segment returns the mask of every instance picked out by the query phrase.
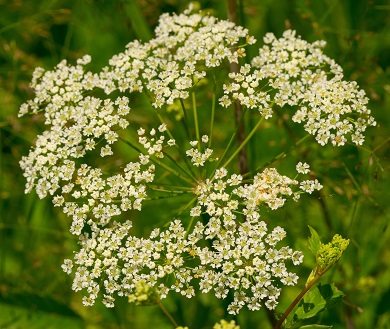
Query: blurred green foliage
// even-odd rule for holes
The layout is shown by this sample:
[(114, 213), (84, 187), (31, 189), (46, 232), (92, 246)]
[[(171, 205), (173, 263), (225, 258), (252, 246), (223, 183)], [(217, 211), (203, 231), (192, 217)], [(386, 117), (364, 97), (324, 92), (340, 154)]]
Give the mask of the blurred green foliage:
[[(160, 13), (184, 10), (188, 2), (176, 0), (93, 0), (77, 1), (55, 0), (28, 1), (24, 0), (0, 0), (0, 149), (0, 328), (143, 328), (147, 327), (170, 328), (170, 324), (157, 307), (134, 307), (122, 299), (113, 310), (98, 304), (90, 308), (82, 307), (79, 295), (71, 291), (71, 279), (61, 271), (60, 264), (76, 247), (76, 242), (68, 231), (70, 221), (52, 207), (50, 200), (39, 200), (35, 194), (24, 195), (24, 180), (18, 165), (21, 156), (27, 153), (35, 137), (41, 130), (43, 122), (34, 117), (17, 119), (18, 107), (33, 95), (28, 83), (36, 66), (52, 69), (63, 57), (73, 62), (87, 52), (93, 58), (91, 70), (100, 70), (111, 56), (123, 50), (127, 43), (135, 38), (149, 40)], [(325, 187), (321, 194), (305, 197), (304, 201), (264, 215), (272, 223), (284, 226), (288, 233), (288, 244), (309, 254), (305, 239), (309, 236), (308, 223), (324, 237), (329, 238), (337, 233), (350, 239), (351, 243), (341, 261), (324, 279), (335, 283), (346, 295), (344, 301), (328, 312), (321, 313), (321, 324), (333, 324), (333, 328), (390, 328), (390, 231), (388, 227), (390, 215), (390, 55), (390, 2), (386, 0), (260, 0), (243, 0), (240, 4), (239, 21), (261, 42), (262, 36), (269, 31), (279, 36), (285, 28), (293, 28), (306, 40), (324, 39), (328, 44), (324, 52), (343, 66), (347, 80), (356, 80), (371, 99), (370, 106), (379, 126), (368, 130), (366, 141), (362, 147), (348, 145), (342, 148), (321, 147), (313, 143), (301, 145), (276, 164), (282, 173), (287, 174), (299, 159), (310, 163), (320, 181)], [(291, 123), (286, 114), (281, 114), (263, 127), (249, 147), (250, 161), (265, 163), (274, 156), (287, 149), (302, 136), (302, 130)], [(188, 301), (178, 296), (170, 296), (165, 305), (179, 323), (194, 329), (211, 328), (213, 322), (225, 317), (223, 306), (207, 296)], [(242, 328), (268, 328), (266, 313), (243, 311), (236, 319)], [(226, 19), (226, 2), (201, 0), (200, 6), (222, 19)], [(282, 313), (299, 291), (299, 286), (285, 291), (277, 310)], [(299, 273), (302, 286), (316, 260), (307, 256)], [(257, 54), (253, 47), (248, 52), (248, 59)], [(252, 123), (248, 120), (248, 132)]]

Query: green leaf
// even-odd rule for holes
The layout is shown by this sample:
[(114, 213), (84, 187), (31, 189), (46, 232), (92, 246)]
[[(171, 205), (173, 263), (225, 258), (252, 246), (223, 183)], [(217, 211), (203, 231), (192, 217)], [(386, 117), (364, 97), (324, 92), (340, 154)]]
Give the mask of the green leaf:
[(344, 293), (336, 288), (333, 284), (327, 284), (323, 285), (319, 284), (319, 285), (308, 292), (301, 301), (298, 307), (295, 312), (293, 319), (293, 324), (300, 320), (307, 319), (315, 316), (321, 312), (330, 308), (343, 299)]
[(323, 325), (314, 324), (310, 325), (305, 325), (298, 328), (299, 329), (328, 329), (333, 327), (334, 326)]
[(318, 234), (312, 227), (308, 225), (309, 228), (311, 233), (311, 237), (308, 238), (309, 246), (308, 246), (311, 251), (314, 255), (317, 255), (317, 253), (321, 245), (321, 243), (320, 238)]

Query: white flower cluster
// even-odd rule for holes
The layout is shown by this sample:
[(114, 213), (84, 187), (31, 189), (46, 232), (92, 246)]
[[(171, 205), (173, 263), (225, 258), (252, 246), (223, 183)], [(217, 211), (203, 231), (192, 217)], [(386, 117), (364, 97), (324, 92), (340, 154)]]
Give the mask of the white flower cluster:
[[(38, 137), (35, 150), (31, 151), (28, 157), (22, 158), (21, 165), (27, 179), (26, 192), (30, 192), (34, 187), (41, 198), (56, 191), (61, 180), (70, 180), (72, 173), (64, 167), (74, 167), (71, 160), (63, 160), (83, 157), (87, 151), (96, 148), (96, 141), (102, 138), (108, 143), (100, 148), (102, 157), (112, 155), (111, 145), (119, 138), (115, 129), (127, 127), (128, 122), (125, 118), (130, 110), (127, 97), (119, 97), (114, 102), (109, 99), (103, 101), (97, 97), (84, 96), (85, 92), (101, 87), (108, 95), (115, 90), (124, 91), (142, 91), (145, 85), (148, 92), (154, 94), (154, 106), (160, 107), (164, 104), (172, 104), (175, 99), (184, 99), (188, 97), (188, 91), (197, 80), (205, 76), (206, 72), (203, 68), (219, 66), (224, 59), (234, 62), (238, 62), (238, 57), (244, 55), (243, 47), (232, 52), (231, 46), (237, 44), (241, 38), (246, 38), (249, 43), (255, 43), (254, 39), (248, 36), (247, 30), (226, 21), (218, 21), (215, 17), (198, 14), (190, 14), (171, 15), (165, 14), (160, 17), (159, 25), (156, 29), (156, 38), (147, 43), (141, 44), (137, 41), (129, 43), (126, 52), (114, 56), (109, 62), (110, 66), (103, 69), (99, 75), (84, 71), (82, 66), (89, 63), (91, 59), (88, 55), (79, 60), (77, 66), (69, 66), (64, 59), (53, 71), (44, 72), (40, 67), (35, 70), (32, 82), (36, 97), (21, 106), (19, 115), (44, 111), (47, 125), (53, 126)], [(58, 176), (47, 172), (50, 165), (55, 172), (66, 172)]]
[[(191, 161), (193, 165), (197, 167), (201, 166), (205, 166), (204, 165), (206, 161), (211, 161), (212, 159), (211, 157), (213, 153), (213, 150), (209, 148), (206, 148), (203, 153), (199, 149), (194, 147), (198, 146), (199, 148), (199, 144), (198, 141), (191, 141), (190, 144), (193, 148), (190, 149), (186, 151), (186, 156), (191, 157)], [(204, 135), (201, 140), (204, 144), (208, 142), (208, 136)]]
[[(109, 100), (103, 102), (98, 98), (87, 97), (74, 106), (65, 106), (56, 112), (55, 118), (52, 122), (53, 126), (37, 138), (35, 150), (34, 148), (27, 157), (23, 157), (20, 164), (25, 173), (27, 179), (26, 192), (30, 192), (34, 187), (40, 198), (45, 197), (49, 192), (52, 196), (58, 188), (61, 181), (70, 181), (74, 170), (74, 159), (83, 157), (87, 151), (92, 150), (96, 147), (96, 139), (105, 140), (107, 144), (101, 148), (101, 156), (110, 155), (112, 151), (110, 145), (116, 141), (118, 136), (114, 130), (119, 124), (122, 129), (126, 127), (128, 123), (125, 119), (121, 120), (121, 116), (127, 114), (129, 110), (127, 98), (118, 99), (115, 103)], [(116, 110), (115, 108), (118, 103), (123, 103)]]
[[(266, 306), (271, 309), (275, 307), (281, 290), (278, 286), (278, 282), (287, 285), (295, 284), (298, 278), (295, 274), (287, 271), (285, 261), (290, 260), (294, 265), (301, 264), (303, 254), (288, 247), (277, 248), (276, 244), (285, 237), (285, 231), (278, 226), (268, 234), (265, 222), (247, 222), (235, 225), (235, 230), (231, 231), (232, 227), (226, 228), (219, 222), (213, 241), (212, 247), (202, 247), (200, 242), (204, 239), (209, 227), (216, 226), (214, 221), (205, 226), (198, 221), (193, 231), (187, 238), (183, 227), (180, 221), (174, 220), (167, 231), (154, 230), (148, 238), (138, 238), (130, 235), (131, 222), (121, 224), (115, 222), (111, 228), (100, 229), (94, 225), (91, 236), (83, 235), (80, 240), (81, 250), (75, 254), (74, 261), (66, 259), (62, 267), (66, 273), (76, 272), (72, 288), (76, 291), (84, 290), (88, 293), (83, 299), (84, 305), (92, 305), (102, 289), (104, 304), (108, 307), (114, 307), (115, 296), (131, 296), (130, 301), (140, 301), (139, 293), (135, 294), (141, 286), (147, 286), (147, 291), (153, 289), (160, 298), (165, 298), (169, 291), (175, 291), (189, 298), (195, 296), (195, 281), (203, 293), (213, 290), (217, 298), (225, 298), (230, 290), (234, 291), (234, 300), (229, 307), (229, 313), (236, 314), (244, 305), (253, 310), (260, 309), (262, 300), (266, 300)], [(199, 264), (191, 269), (190, 264)]]
[(124, 173), (107, 177), (103, 177), (101, 169), (91, 167), (83, 163), (77, 171), (77, 178), (75, 182), (63, 186), (62, 191), (62, 195), (56, 195), (53, 199), (54, 206), (62, 206), (64, 213), (73, 218), (72, 224), (70, 230), (72, 234), (80, 235), (85, 223), (91, 224), (94, 221), (103, 226), (109, 223), (112, 217), (120, 215), (124, 211), (132, 209), (141, 210), (142, 206), (142, 202), (146, 197), (146, 184), (154, 181), (154, 165), (146, 163), (140, 154), (140, 162), (134, 162), (128, 163), (124, 169)]
[[(257, 220), (260, 216), (256, 211), (260, 206), (267, 205), (270, 209), (275, 210), (283, 206), (286, 200), (286, 197), (291, 196), (295, 202), (300, 198), (300, 191), (293, 192), (292, 187), (298, 185), (298, 181), (292, 179), (286, 176), (280, 175), (275, 168), (267, 168), (263, 172), (256, 174), (251, 184), (242, 185), (242, 176), (234, 174), (227, 178), (227, 170), (224, 168), (219, 168), (212, 179), (207, 179), (198, 186), (196, 192), (198, 196), (199, 205), (191, 209), (191, 216), (199, 216), (201, 213), (201, 208), (205, 207), (207, 214), (212, 217), (216, 215), (223, 215), (224, 220), (229, 222), (236, 218), (231, 211), (237, 211), (240, 203), (244, 204), (243, 214), (246, 216), (247, 220)], [(316, 180), (307, 180), (300, 183), (300, 189), (304, 192), (311, 193), (322, 188), (321, 184)], [(308, 164), (304, 164), (298, 163), (297, 170), (302, 166), (309, 168)], [(221, 204), (227, 202), (226, 206), (222, 207)], [(233, 189), (227, 189), (234, 186), (239, 186)], [(240, 199), (239, 203), (234, 197)]]
[[(228, 307), (228, 312), (237, 315), (241, 308), (246, 306), (251, 310), (259, 310), (264, 302), (267, 308), (274, 309), (281, 291), (280, 284), (289, 285), (295, 285), (299, 276), (287, 270), (286, 261), (291, 261), (291, 264), (297, 265), (302, 262), (303, 254), (288, 247), (276, 248), (277, 243), (285, 237), (285, 231), (280, 227), (276, 227), (272, 232), (267, 232), (267, 227), (264, 221), (247, 221), (243, 223), (232, 221), (226, 222), (214, 216), (205, 226), (198, 221), (193, 233), (189, 235), (189, 240), (193, 243), (192, 254), (199, 256), (200, 264), (195, 270), (195, 276), (200, 279), (199, 284), (201, 292), (214, 291), (216, 298), (227, 298), (229, 291), (233, 292), (233, 300)], [(197, 246), (195, 243), (201, 238), (211, 239), (212, 235), (212, 247)]]
[[(157, 132), (154, 128), (149, 132), (149, 137), (145, 136), (145, 128), (140, 128), (137, 132), (139, 136), (138, 142), (144, 147), (148, 154), (147, 156), (141, 156), (141, 163), (144, 164), (148, 163), (151, 155), (153, 155), (159, 158), (163, 158), (164, 156), (163, 152), (165, 137), (162, 133), (166, 131), (166, 124), (161, 124), (158, 128), (158, 132), (161, 134), (157, 140), (156, 136)], [(165, 146), (171, 146), (175, 145), (175, 140), (170, 139)]]
[(105, 82), (101, 87), (108, 93), (115, 89), (122, 91), (140, 91), (144, 88), (154, 96), (153, 106), (160, 107), (165, 104), (171, 104), (177, 99), (186, 99), (189, 95), (189, 90), (201, 79), (206, 76), (206, 69), (220, 66), (225, 59), (231, 62), (238, 62), (239, 57), (246, 56), (243, 47), (232, 51), (232, 46), (238, 44), (241, 38), (246, 38), (247, 44), (253, 44), (255, 39), (249, 36), (247, 30), (228, 21), (219, 21), (214, 17), (198, 13), (190, 14), (189, 10), (179, 15), (163, 14), (155, 31), (156, 37), (148, 42), (142, 44), (137, 41), (129, 43), (125, 52), (114, 56), (109, 62), (110, 66), (105, 70), (101, 76)]
[(319, 144), (324, 145), (331, 141), (332, 145), (342, 146), (347, 140), (346, 136), (351, 135), (352, 142), (358, 145), (362, 144), (364, 140), (363, 133), (367, 126), (375, 126), (375, 121), (366, 105), (369, 101), (363, 90), (359, 89), (356, 83), (344, 81), (341, 67), (321, 51), (326, 42), (318, 41), (311, 44), (295, 36), (295, 31), (288, 30), (283, 33), (283, 38), (278, 39), (270, 32), (264, 38), (265, 45), (260, 49), (259, 56), (253, 58), (251, 65), (247, 64), (242, 67), (239, 73), (231, 73), (230, 78), (234, 81), (224, 86), (225, 95), (220, 99), (220, 105), (228, 107), (234, 99), (249, 108), (257, 108), (264, 117), (268, 118), (272, 116), (272, 106), (275, 104), (281, 107), (298, 107), (292, 118), (294, 122), (303, 123), (306, 131), (315, 136)]
[(81, 234), (83, 228), (86, 222), (90, 225), (94, 222), (102, 226), (107, 225), (113, 216), (118, 216), (123, 212), (133, 209), (141, 211), (142, 207), (142, 202), (147, 198), (147, 184), (153, 182), (155, 175), (155, 165), (151, 163), (151, 156), (155, 156), (158, 158), (164, 158), (162, 151), (163, 147), (169, 146), (169, 142), (164, 146), (165, 137), (163, 133), (166, 129), (165, 123), (158, 127), (158, 131), (162, 134), (158, 137), (155, 129), (150, 130), (149, 137), (141, 136), (145, 134), (145, 129), (140, 128), (138, 131), (139, 136), (139, 143), (144, 147), (147, 154), (140, 153), (139, 157), (139, 161), (126, 164), (122, 174), (117, 174), (112, 176), (104, 175), (101, 169), (82, 164), (76, 172), (76, 180), (65, 185), (61, 189), (62, 194), (54, 196), (53, 200), (54, 206), (62, 206), (64, 213), (73, 218), (70, 232), (77, 235)]
[[(80, 239), (81, 250), (75, 254), (74, 263), (70, 260), (65, 260), (63, 266), (64, 272), (71, 273), (74, 265), (76, 266), (74, 282), (72, 288), (76, 291), (86, 289), (89, 295), (84, 297), (83, 301), (84, 305), (92, 305), (95, 301), (101, 288), (98, 283), (103, 282), (103, 303), (108, 307), (113, 307), (115, 299), (114, 294), (120, 296), (133, 296), (136, 288), (146, 282), (149, 287), (156, 287), (160, 298), (165, 297), (169, 290), (175, 289), (173, 284), (170, 288), (164, 284), (170, 276), (180, 278), (186, 276), (191, 279), (190, 271), (183, 266), (188, 243), (185, 239), (185, 232), (180, 222), (176, 220), (172, 223), (167, 231), (161, 232), (157, 229), (152, 232), (149, 238), (138, 238), (130, 235), (131, 222), (128, 221), (122, 224), (114, 222), (112, 227), (101, 229), (97, 226), (93, 226), (91, 235), (84, 234)], [(196, 291), (183, 279), (187, 287), (180, 292), (188, 297), (192, 297)]]
[[(248, 184), (241, 186), (237, 189), (237, 195), (245, 200), (247, 212), (251, 212), (257, 208), (259, 204), (265, 204), (273, 210), (277, 209), (283, 206), (285, 202), (284, 196), (289, 196), (294, 194), (291, 188), (292, 185), (296, 185), (298, 182), (287, 177), (288, 176), (283, 176), (278, 173), (275, 168), (269, 168), (258, 174), (254, 177), (252, 184)], [(294, 200), (299, 199), (299, 194), (295, 193), (294, 196)]]
[[(149, 238), (138, 238), (129, 234), (132, 224), (128, 221), (123, 224), (114, 222), (112, 226), (101, 229), (98, 225), (92, 224), (92, 233), (79, 236), (81, 249), (75, 256), (73, 261), (66, 259), (63, 265), (64, 272), (71, 273), (76, 265), (73, 289), (77, 291), (84, 289), (89, 293), (83, 298), (84, 305), (93, 305), (101, 288), (98, 282), (104, 282), (103, 303), (109, 307), (114, 306), (115, 296), (128, 296), (130, 301), (139, 303), (148, 300), (148, 292), (153, 292), (160, 298), (165, 298), (169, 291), (175, 291), (189, 298), (194, 297), (197, 286), (203, 294), (213, 290), (216, 298), (226, 298), (230, 290), (234, 292), (234, 299), (227, 310), (234, 315), (245, 305), (252, 310), (259, 310), (263, 302), (270, 309), (275, 308), (281, 289), (279, 284), (292, 285), (297, 283), (297, 275), (287, 270), (286, 260), (297, 266), (302, 262), (303, 254), (288, 247), (275, 247), (286, 235), (285, 230), (279, 226), (268, 232), (266, 223), (260, 220), (260, 207), (266, 205), (272, 209), (280, 208), (286, 200), (281, 197), (295, 194), (290, 187), (299, 184), (297, 182), (268, 169), (257, 175), (252, 185), (242, 185), (242, 176), (234, 174), (229, 177), (226, 169), (222, 168), (216, 171), (213, 177), (198, 185), (196, 192), (198, 204), (189, 211), (191, 216), (198, 217), (205, 213), (209, 218), (206, 224), (197, 221), (191, 233), (187, 233), (179, 220), (173, 220), (167, 231), (153, 230)], [(210, 246), (203, 245), (205, 240), (210, 242)]]
[[(27, 181), (26, 194), (34, 188), (40, 198), (46, 197), (48, 193), (52, 195), (60, 188), (61, 181), (67, 182), (72, 180), (75, 169), (75, 159), (84, 157), (87, 151), (97, 148), (97, 140), (102, 145), (100, 153), (102, 157), (112, 154), (111, 145), (119, 139), (116, 130), (126, 128), (129, 124), (126, 118), (130, 110), (128, 97), (119, 97), (114, 101), (107, 99), (103, 101), (98, 98), (90, 96), (84, 97), (86, 76), (80, 63), (76, 67), (68, 66), (64, 60), (58, 65), (56, 70), (43, 73), (41, 69), (35, 70), (32, 86), (36, 91), (36, 98), (22, 105), (19, 116), (29, 112), (37, 113), (42, 106), (46, 120), (45, 124), (52, 126), (37, 137), (36, 147), (30, 151), (29, 156), (23, 157), (20, 163)], [(85, 64), (90, 60), (87, 55), (81, 63)]]
[(139, 142), (144, 148), (147, 154), (140, 153), (139, 161), (126, 164), (122, 174), (110, 175), (104, 174), (100, 168), (94, 168), (85, 163), (78, 164), (77, 159), (83, 158), (89, 152), (100, 146), (100, 156), (105, 157), (113, 154), (112, 145), (119, 140), (118, 130), (126, 128), (129, 124), (127, 117), (130, 111), (129, 100), (126, 96), (116, 98), (113, 102), (110, 98), (103, 101), (99, 98), (91, 96), (84, 97), (84, 92), (100, 86), (101, 82), (97, 76), (83, 71), (83, 65), (89, 64), (90, 56), (86, 56), (75, 66), (67, 65), (66, 61), (62, 61), (54, 71), (45, 72), (39, 68), (35, 70), (32, 85), (36, 92), (36, 97), (21, 106), (20, 115), (43, 111), (46, 119), (45, 123), (51, 127), (37, 137), (35, 148), (30, 151), (29, 155), (22, 158), (20, 164), (26, 178), (26, 194), (34, 188), (40, 198), (44, 198), (49, 194), (54, 196), (53, 201), (54, 205), (63, 207), (63, 212), (72, 217), (71, 233), (79, 235), (86, 224), (94, 221), (104, 226), (109, 222), (111, 218), (131, 209), (141, 210), (142, 201), (146, 198), (146, 184), (153, 182), (155, 166), (150, 163), (150, 156), (163, 157), (162, 147), (174, 145), (175, 141), (171, 140), (164, 146), (166, 124), (159, 125), (158, 132), (162, 134), (155, 141), (156, 130), (152, 128), (149, 139), (140, 136)]
[[(212, 179), (207, 179), (197, 187), (198, 205), (191, 209), (191, 216), (200, 216), (207, 213), (208, 221), (205, 226), (199, 221), (189, 239), (193, 246), (193, 254), (199, 257), (201, 264), (198, 268), (196, 275), (201, 278), (200, 285), (202, 293), (213, 289), (217, 298), (225, 298), (230, 290), (234, 291), (234, 301), (228, 306), (229, 313), (236, 314), (245, 305), (252, 310), (259, 310), (264, 299), (267, 307), (272, 310), (277, 304), (277, 300), (280, 292), (277, 282), (287, 285), (295, 284), (298, 278), (294, 273), (288, 272), (285, 264), (285, 260), (291, 260), (294, 265), (300, 264), (303, 257), (302, 253), (293, 251), (286, 246), (276, 250), (276, 244), (285, 237), (285, 230), (278, 226), (268, 234), (265, 222), (259, 221), (260, 215), (259, 210), (266, 205), (272, 209), (276, 209), (284, 204), (283, 196), (295, 195), (291, 187), (299, 183), (279, 174), (275, 169), (267, 169), (255, 176), (252, 184), (242, 185), (242, 176), (234, 174), (229, 177), (226, 169), (219, 168)], [(202, 238), (212, 241), (212, 247), (199, 247), (195, 245)], [(243, 222), (241, 216), (245, 218)]]
[[(134, 236), (130, 233), (132, 222), (113, 222), (112, 218), (132, 209), (141, 211), (143, 202), (148, 197), (149, 187), (158, 190), (160, 186), (151, 186), (160, 167), (172, 174), (174, 170), (164, 163), (165, 148), (175, 146), (178, 153), (182, 150), (164, 123), (149, 131), (142, 127), (137, 130), (137, 146), (119, 136), (120, 130), (128, 127), (130, 110), (129, 99), (116, 93), (146, 92), (156, 108), (187, 98), (207, 72), (225, 62), (235, 62), (246, 53), (239, 43), (243, 37), (248, 45), (255, 42), (246, 29), (201, 13), (187, 11), (183, 14), (161, 15), (154, 40), (144, 43), (136, 41), (129, 44), (124, 52), (114, 56), (99, 74), (84, 71), (83, 66), (89, 63), (91, 57), (85, 56), (73, 67), (63, 61), (52, 71), (35, 70), (32, 82), (36, 97), (21, 106), (20, 114), (43, 112), (49, 128), (37, 137), (36, 146), (19, 162), (27, 180), (26, 193), (35, 189), (40, 199), (53, 194), (53, 203), (73, 219), (70, 231), (79, 237), (80, 248), (73, 260), (66, 259), (62, 267), (66, 273), (75, 273), (72, 289), (87, 291), (82, 303), (92, 305), (101, 293), (106, 307), (113, 307), (116, 296), (127, 296), (131, 302), (147, 302), (153, 294), (162, 299), (172, 290), (190, 298), (198, 291), (206, 293), (212, 291), (217, 298), (226, 298), (230, 292), (234, 298), (228, 309), (234, 315), (245, 305), (252, 310), (258, 310), (263, 304), (270, 309), (275, 309), (282, 285), (294, 285), (299, 277), (286, 268), (302, 263), (303, 254), (285, 246), (277, 246), (287, 233), (278, 226), (269, 231), (265, 222), (260, 220), (261, 209), (267, 207), (273, 210), (282, 207), (288, 197), (297, 201), (301, 193), (310, 193), (323, 187), (317, 180), (297, 181), (281, 175), (273, 168), (266, 169), (246, 182), (240, 174), (229, 175), (225, 168), (218, 168), (210, 178), (203, 179), (194, 186), (174, 186), (182, 192), (195, 194), (196, 203), (182, 220), (174, 219), (167, 230), (154, 229), (148, 238)], [(362, 134), (366, 126), (375, 124), (366, 105), (367, 99), (354, 83), (343, 81), (341, 68), (321, 52), (322, 42), (310, 44), (296, 37), (292, 31), (287, 31), (280, 40), (270, 34), (266, 35), (264, 47), (250, 65), (243, 66), (240, 72), (230, 74), (231, 83), (223, 86), (225, 95), (220, 98), (220, 105), (227, 107), (236, 99), (249, 108), (258, 108), (266, 118), (272, 116), (272, 106), (299, 106), (292, 119), (297, 122), (305, 122), (305, 129), (316, 137), (321, 145), (331, 140), (336, 145), (345, 144), (347, 134), (352, 134), (352, 141), (359, 144), (364, 140)], [(136, 161), (127, 163), (113, 174), (92, 166), (89, 152), (96, 150), (101, 157), (112, 156), (114, 143), (123, 140), (139, 153)], [(187, 156), (204, 178), (207, 173), (204, 163), (214, 160), (210, 145), (208, 136), (204, 135), (197, 141), (190, 141), (191, 149), (169, 160), (182, 161)], [(297, 163), (297, 172), (307, 174), (310, 168), (307, 164)], [(189, 165), (190, 184), (197, 179)], [(161, 174), (161, 184), (165, 193), (170, 186), (162, 181), (165, 176)], [(105, 94), (113, 94), (107, 99), (97, 98)], [(275, 90), (267, 93), (263, 87)], [(177, 168), (184, 170), (180, 162)]]

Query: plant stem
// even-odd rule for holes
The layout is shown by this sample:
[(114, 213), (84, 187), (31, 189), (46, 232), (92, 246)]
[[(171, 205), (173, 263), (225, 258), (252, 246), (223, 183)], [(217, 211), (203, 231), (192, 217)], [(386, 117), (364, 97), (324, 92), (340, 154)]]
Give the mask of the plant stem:
[(284, 321), (298, 303), (303, 297), (313, 286), (318, 280), (324, 272), (318, 273), (318, 271), (312, 281), (302, 290), (290, 305), (279, 320), (278, 321), (275, 326), (274, 329), (280, 329)]
[(183, 100), (180, 98), (179, 100), (180, 102), (184, 117), (184, 122), (185, 130), (187, 133), (189, 138), (192, 139), (191, 137), (191, 133), (189, 127), (189, 123), (187, 113)]
[[(244, 140), (245, 136), (245, 126), (242, 124), (238, 126), (240, 119), (242, 116), (243, 109), (241, 104), (237, 99), (234, 103), (235, 115), (235, 119), (236, 127), (238, 127), (237, 136), (237, 141), (240, 149), (238, 158), (240, 171), (241, 175), (242, 175), (248, 172), (247, 155), (246, 149), (241, 146)], [(227, 4), (228, 18), (232, 23), (238, 24), (238, 17), (237, 13), (238, 11), (237, 4), (237, 0), (227, 0)], [(237, 73), (240, 71), (240, 67), (239, 63), (232, 62), (230, 65), (230, 73)], [(234, 45), (231, 50), (232, 51), (236, 50), (235, 49)]]
[[(242, 141), (238, 147), (231, 156), (222, 166), (222, 167), (226, 167), (237, 154), (241, 152), (241, 151), (257, 130), (264, 118), (265, 117), (261, 117), (260, 119), (252, 130), (245, 139), (245, 140)], [(241, 170), (241, 167), (240, 168)]]
[[(165, 124), (165, 122), (162, 117), (158, 110), (156, 110), (156, 114), (161, 124)], [(169, 138), (174, 139), (174, 138), (168, 126), (166, 126), (166, 131), (169, 137)]]
[(195, 181), (196, 184), (196, 180), (190, 180), (180, 174), (169, 166), (155, 159), (152, 159), (150, 160), (166, 170), (167, 171), (172, 174), (183, 180), (191, 185), (193, 185)]
[(227, 11), (228, 9), (227, 15), (228, 13), (228, 19), (234, 23), (236, 24), (238, 23), (237, 6), (237, 1), (235, 0), (227, 0), (227, 4), (228, 6)]
[(209, 138), (208, 147), (211, 148), (213, 131), (215, 115), (216, 97), (216, 80), (215, 73), (214, 71), (213, 80), (213, 84), (212, 103), (211, 113), (210, 126), (210, 134)]
[[(184, 161), (186, 166), (187, 166), (188, 172), (186, 171), (178, 165), (176, 161), (169, 156), (169, 154), (164, 154), (168, 157), (180, 168), (184, 172), (195, 181), (195, 175), (192, 169), (193, 168), (186, 157), (184, 157)], [(185, 115), (185, 124), (187, 128), (186, 130), (189, 135), (189, 130), (187, 121), (186, 114), (184, 107), (184, 104), (182, 103), (183, 109), (183, 111)], [(168, 135), (171, 139), (175, 140), (172, 133), (168, 127), (166, 127), (166, 131)], [(162, 124), (165, 123), (159, 111), (156, 111), (157, 116)], [(179, 150), (180, 153), (184, 153), (178, 144), (174, 144), (175, 148)], [(180, 99), (181, 102), (183, 101)]]
[[(236, 136), (237, 134), (238, 128), (236, 125), (236, 129), (235, 131), (232, 135), (225, 149), (223, 154), (222, 155), (219, 159), (216, 168), (220, 168), (220, 165), (222, 161), (225, 157), (228, 151)], [(239, 126), (242, 120), (243, 121), (246, 111), (245, 107), (244, 110), (242, 117), (241, 116), (240, 121)]]
[[(191, 185), (196, 181), (190, 176), (194, 181), (191, 180), (185, 177), (178, 173), (178, 172), (167, 165), (161, 162), (156, 159), (152, 158), (149, 160), (156, 164), (168, 171), (170, 173), (188, 183)], [(124, 142), (124, 143), (128, 145), (141, 154), (143, 154), (143, 152), (137, 147), (131, 143), (131, 142), (120, 137), (120, 140)]]
[(308, 139), (308, 138), (312, 135), (308, 134), (302, 138), (287, 150), (282, 152), (261, 166), (256, 168), (254, 171), (254, 172), (258, 172), (263, 170), (271, 164), (278, 160), (283, 158), (291, 151)]
[[(197, 183), (197, 179), (196, 179), (194, 174), (191, 169), (192, 169), (189, 165), (187, 166), (189, 170), (189, 172), (186, 171), (183, 167), (179, 165), (177, 161), (168, 154), (166, 153), (163, 154), (168, 158), (180, 169), (189, 177), (196, 183)], [(187, 162), (184, 163), (188, 164)]]
[(192, 97), (192, 103), (194, 118), (195, 131), (196, 135), (196, 139), (198, 142), (198, 150), (200, 150), (200, 139), (199, 128), (197, 112), (196, 99), (195, 91), (191, 93)]
[(165, 315), (167, 316), (174, 326), (175, 329), (176, 327), (177, 329), (178, 325), (174, 319), (171, 315), (163, 305), (160, 300), (157, 301), (158, 305)]

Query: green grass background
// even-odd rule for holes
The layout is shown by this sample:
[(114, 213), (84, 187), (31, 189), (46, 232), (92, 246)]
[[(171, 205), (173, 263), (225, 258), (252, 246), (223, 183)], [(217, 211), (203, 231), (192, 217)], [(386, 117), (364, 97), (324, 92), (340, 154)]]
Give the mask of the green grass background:
[[(29, 87), (32, 72), (37, 65), (51, 70), (63, 57), (73, 62), (87, 52), (93, 57), (91, 70), (100, 70), (112, 55), (122, 51), (127, 43), (134, 39), (148, 40), (152, 37), (159, 15), (164, 12), (181, 12), (189, 2), (176, 0), (86, 0), (82, 1), (48, 0), (35, 1), (21, 0), (0, 0), (0, 197), (0, 328), (135, 328), (172, 328), (158, 307), (135, 307), (120, 299), (114, 309), (106, 309), (99, 303), (90, 308), (82, 307), (80, 295), (71, 291), (71, 278), (62, 272), (60, 266), (64, 258), (70, 257), (77, 244), (69, 232), (69, 220), (52, 207), (50, 200), (39, 200), (35, 194), (24, 195), (24, 179), (18, 165), (21, 156), (26, 155), (36, 135), (41, 132), (42, 122), (34, 117), (17, 119), (19, 105), (34, 95)], [(370, 106), (379, 126), (367, 130), (366, 141), (362, 147), (346, 146), (342, 148), (320, 147), (314, 143), (294, 149), (290, 159), (277, 164), (285, 172), (303, 155), (316, 171), (317, 177), (325, 187), (320, 195), (305, 198), (301, 203), (291, 204), (266, 216), (287, 228), (289, 245), (307, 252), (305, 242), (309, 232), (306, 225), (314, 226), (325, 241), (338, 232), (352, 241), (338, 266), (323, 278), (323, 282), (334, 282), (346, 295), (344, 302), (315, 318), (314, 323), (333, 324), (336, 329), (390, 328), (390, 250), (389, 246), (390, 188), (390, 2), (385, 0), (242, 0), (239, 20), (260, 42), (264, 33), (270, 31), (279, 36), (287, 28), (295, 29), (306, 40), (325, 39), (328, 44), (324, 52), (344, 68), (346, 79), (357, 81), (371, 99)], [(209, 296), (202, 296), (194, 301), (171, 295), (165, 304), (179, 323), (194, 329), (209, 328), (221, 318), (228, 318), (221, 305)], [(296, 138), (298, 130), (281, 114), (268, 126), (264, 127), (249, 149), (251, 159), (262, 159), (268, 154), (276, 155), (288, 147), (290, 140)], [(244, 311), (236, 318), (242, 328), (270, 328), (265, 313)], [(224, 20), (226, 16), (226, 1), (204, 1), (199, 1), (202, 8)], [(282, 313), (299, 291), (299, 286), (285, 290), (277, 310)], [(314, 262), (308, 255), (300, 271), (301, 287)], [(253, 47), (248, 53), (248, 58), (257, 54)]]

